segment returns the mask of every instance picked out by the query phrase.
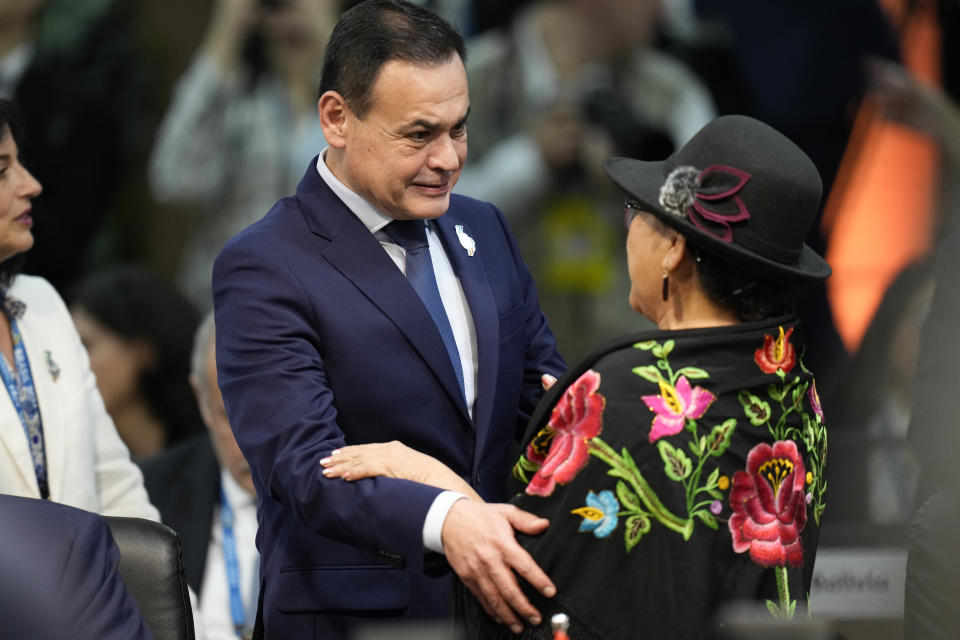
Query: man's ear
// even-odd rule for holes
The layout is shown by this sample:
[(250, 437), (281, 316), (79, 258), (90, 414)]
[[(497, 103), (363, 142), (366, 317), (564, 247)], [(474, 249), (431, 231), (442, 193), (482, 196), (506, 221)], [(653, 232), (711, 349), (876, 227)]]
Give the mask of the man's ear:
[(345, 146), (346, 136), (347, 119), (349, 110), (345, 100), (338, 92), (330, 90), (324, 93), (318, 101), (318, 114), (324, 136), (328, 144), (334, 148), (341, 149)]

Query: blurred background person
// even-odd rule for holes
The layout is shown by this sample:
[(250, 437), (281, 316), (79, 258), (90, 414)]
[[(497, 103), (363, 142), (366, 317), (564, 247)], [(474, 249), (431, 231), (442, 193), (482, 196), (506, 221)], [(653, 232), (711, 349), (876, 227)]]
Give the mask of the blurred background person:
[(100, 393), (118, 431), (136, 461), (144, 459), (203, 430), (202, 422), (188, 381), (192, 340), (199, 319), (194, 307), (170, 282), (139, 266), (123, 266), (91, 274), (79, 284), (70, 299), (70, 307), (77, 330), (87, 350)]
[(155, 197), (162, 202), (188, 202), (196, 220), (188, 235), (180, 262), (178, 282), (201, 311), (212, 307), (210, 284), (213, 260), (225, 240), (264, 215), (277, 199), (294, 191), (303, 167), (325, 143), (318, 120), (315, 90), (327, 38), (339, 14), (338, 0), (215, 0), (208, 28), (191, 66), (180, 80), (156, 136), (149, 164), (149, 180)]
[[(955, 605), (960, 595), (960, 542), (955, 533), (960, 524), (960, 482), (955, 471), (957, 454), (960, 450), (960, 392), (955, 366), (960, 356), (960, 343), (957, 339), (957, 320), (960, 316), (960, 141), (960, 104), (949, 89), (957, 90), (957, 84), (940, 87), (920, 79), (902, 67), (876, 61), (871, 66), (872, 85), (883, 115), (924, 135), (938, 147), (941, 171), (936, 180), (936, 242), (929, 266), (934, 288), (920, 334), (916, 372), (913, 384), (908, 436), (921, 473), (915, 497), (916, 511), (912, 519), (908, 537), (904, 613), (904, 638), (943, 640), (960, 636), (960, 613)], [(953, 5), (954, 17), (960, 17), (960, 9)]]
[(0, 0), (0, 97), (14, 99), (20, 109), (27, 134), (20, 145), (22, 155), (44, 187), (44, 196), (35, 203), (37, 247), (28, 255), (25, 270), (45, 278), (62, 293), (94, 266), (125, 250), (112, 235), (115, 215), (125, 180), (135, 171), (133, 157), (143, 133), (141, 99), (143, 86), (135, 20), (137, 4), (115, 0), (80, 2), (72, 0)]
[(217, 383), (214, 318), (211, 311), (197, 329), (192, 352), (190, 380), (207, 432), (191, 438), (141, 464), (149, 497), (160, 511), (162, 521), (180, 534), (187, 582), (198, 595), (201, 620), (207, 640), (231, 640), (253, 628), (259, 591), (259, 565), (255, 539), (257, 530), (256, 499), (250, 469), (234, 438)]
[(149, 503), (140, 472), (131, 461), (129, 453), (104, 406), (86, 353), (63, 300), (45, 279), (19, 273), (27, 251), (34, 245), (32, 200), (41, 194), (42, 187), (21, 162), (17, 143), (20, 133), (12, 102), (0, 99), (0, 301), (0, 368), (6, 393), (0, 393), (0, 438), (4, 445), (0, 459), (0, 493), (47, 499), (106, 515), (160, 519), (155, 508)]
[(716, 114), (712, 98), (705, 85), (682, 62), (656, 48), (660, 9), (660, 0), (537, 0), (520, 9), (506, 28), (490, 31), (469, 42), (470, 61), (467, 65), (471, 103), (469, 130), (471, 153), (455, 191), (498, 204), (510, 221), (536, 281), (543, 306), (565, 356), (578, 358), (602, 336), (635, 327), (635, 319), (622, 307), (622, 293), (626, 286), (622, 253), (616, 249), (620, 218), (611, 214), (619, 197), (601, 172), (603, 158), (614, 155), (656, 159), (669, 154)]

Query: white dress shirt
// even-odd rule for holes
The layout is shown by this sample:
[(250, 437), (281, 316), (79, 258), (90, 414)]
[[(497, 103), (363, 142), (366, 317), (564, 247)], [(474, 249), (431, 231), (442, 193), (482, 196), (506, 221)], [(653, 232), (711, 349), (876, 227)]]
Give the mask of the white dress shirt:
[[(471, 314), (459, 280), (456, 276), (441, 242), (429, 224), (427, 235), (432, 263), (441, 298), (450, 323), (459, 354), (461, 367), (463, 372), (465, 401), (473, 418), (477, 384), (477, 346), (476, 333)], [(351, 190), (335, 177), (325, 162), (326, 149), (318, 158), (317, 169), (322, 179), (372, 233), (399, 269), (405, 274), (405, 251), (388, 237), (383, 228), (395, 219), (379, 211), (369, 202)], [(425, 549), (443, 553), (441, 534), (445, 518), (455, 501), (467, 497), (459, 493), (446, 491), (438, 495), (428, 512), (423, 527), (423, 540)]]
[[(236, 640), (237, 636), (231, 613), (230, 593), (223, 547), (223, 532), (221, 516), (221, 507), (218, 501), (214, 514), (199, 602), (200, 617), (206, 640)], [(221, 470), (221, 485), (235, 517), (233, 531), (236, 544), (240, 586), (247, 626), (252, 628), (255, 619), (259, 584), (259, 559), (255, 541), (257, 526), (255, 497), (239, 486), (227, 470)]]

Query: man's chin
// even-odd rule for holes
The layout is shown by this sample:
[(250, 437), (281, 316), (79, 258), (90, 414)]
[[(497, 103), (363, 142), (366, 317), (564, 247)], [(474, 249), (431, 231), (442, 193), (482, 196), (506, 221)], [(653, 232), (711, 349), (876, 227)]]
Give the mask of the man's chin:
[(430, 197), (421, 196), (416, 198), (415, 202), (411, 202), (411, 206), (408, 211), (412, 217), (423, 219), (430, 219), (440, 217), (448, 210), (450, 203), (450, 191), (442, 196)]

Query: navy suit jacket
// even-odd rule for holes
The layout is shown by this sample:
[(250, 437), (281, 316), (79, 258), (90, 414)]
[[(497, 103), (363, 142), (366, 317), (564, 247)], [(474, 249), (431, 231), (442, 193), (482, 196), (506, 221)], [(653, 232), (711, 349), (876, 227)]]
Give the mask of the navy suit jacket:
[[(334, 635), (356, 617), (385, 616), (437, 617), (449, 615), (449, 576), (432, 577), (422, 542), (422, 522), (439, 489), (413, 482), (381, 477), (352, 482), (324, 478), (318, 461), (340, 445), (397, 440), (442, 460), (488, 500), (506, 500), (508, 472), (519, 436), (541, 394), (541, 373), (560, 374), (564, 365), (538, 302), (534, 285), (501, 212), (492, 205), (456, 195), (436, 227), (464, 293), (476, 329), (478, 380), (474, 420), (470, 417), (442, 339), (419, 297), (370, 231), (325, 184), (313, 161), (294, 196), (280, 200), (265, 217), (229, 241), (215, 263), (213, 281), (216, 316), (219, 383), (237, 440), (252, 467), (257, 493), (265, 629), (268, 637), (308, 637)], [(476, 241), (472, 257), (458, 239), (457, 227)]]
[(143, 619), (138, 606), (118, 571), (120, 555), (108, 525), (99, 515), (68, 506), (39, 499), (0, 495), (0, 621), (3, 637), (54, 640), (73, 638), (80, 640), (152, 640), (153, 636)]

